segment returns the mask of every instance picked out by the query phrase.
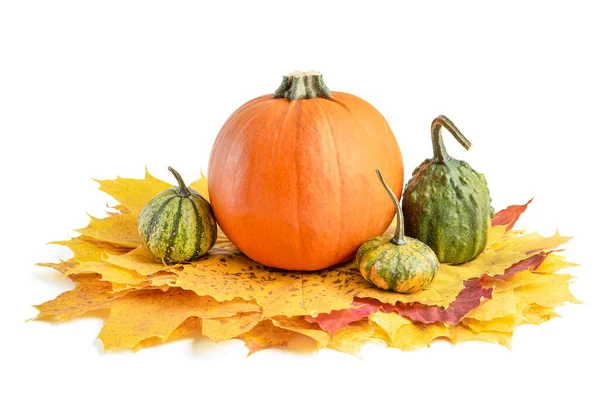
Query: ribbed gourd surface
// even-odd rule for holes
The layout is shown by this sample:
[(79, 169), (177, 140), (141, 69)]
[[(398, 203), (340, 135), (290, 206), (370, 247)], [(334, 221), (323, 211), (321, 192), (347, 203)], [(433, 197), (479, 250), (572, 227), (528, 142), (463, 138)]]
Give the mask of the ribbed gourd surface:
[(406, 235), (422, 241), (431, 247), (442, 263), (458, 264), (470, 261), (482, 252), (486, 245), (493, 209), (491, 205), (491, 199), (485, 176), (472, 169), (467, 162), (452, 159), (444, 163), (435, 163), (429, 158), (416, 169), (404, 192), (403, 207)]
[(190, 196), (184, 197), (178, 196), (175, 189), (170, 189), (164, 191), (151, 200), (139, 216), (138, 223), (140, 234), (148, 249), (159, 259), (167, 263), (174, 263), (194, 260), (207, 252), (212, 246), (216, 239), (216, 227), (210, 206), (198, 193), (194, 192)]
[(430, 283), (438, 271), (439, 263), (435, 255), (431, 249), (421, 242), (405, 236), (406, 244), (400, 246), (390, 242), (393, 235), (385, 235), (368, 240), (360, 247), (357, 254), (358, 265), (362, 276), (370, 283), (382, 289), (391, 290), (401, 293), (414, 293)]

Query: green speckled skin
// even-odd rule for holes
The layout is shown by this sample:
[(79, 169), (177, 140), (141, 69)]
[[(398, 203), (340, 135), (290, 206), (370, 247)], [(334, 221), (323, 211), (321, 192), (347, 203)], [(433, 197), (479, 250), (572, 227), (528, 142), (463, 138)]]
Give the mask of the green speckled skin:
[(167, 264), (174, 264), (194, 260), (200, 257), (210, 250), (216, 241), (217, 233), (217, 225), (210, 204), (197, 192), (190, 189), (190, 196), (181, 196), (177, 194), (177, 188), (163, 191), (149, 201), (140, 214), (138, 220), (138, 227), (140, 235), (146, 247), (156, 258)]
[(436, 254), (440, 262), (452, 264), (459, 264), (467, 262), (478, 256), (485, 248), (491, 221), (494, 211), (491, 205), (491, 198), (485, 176), (474, 170), (464, 161), (450, 159), (443, 163), (435, 163), (431, 158), (423, 162), (414, 172), (405, 189), (402, 207), (405, 220), (406, 235), (413, 237), (427, 244)]
[(373, 238), (367, 241), (360, 246), (357, 253), (357, 262), (361, 275), (370, 283), (382, 289), (395, 291), (401, 293), (412, 293), (420, 290), (431, 282), (438, 271), (439, 263), (435, 253), (425, 244), (409, 237), (405, 237), (406, 244), (397, 245), (391, 242), (393, 235), (390, 234)]

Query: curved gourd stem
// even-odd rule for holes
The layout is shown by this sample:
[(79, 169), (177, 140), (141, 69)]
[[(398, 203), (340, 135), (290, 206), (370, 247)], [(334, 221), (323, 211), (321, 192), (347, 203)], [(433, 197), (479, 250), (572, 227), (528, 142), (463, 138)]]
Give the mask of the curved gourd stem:
[(315, 71), (301, 72), (298, 71), (284, 76), (281, 85), (274, 93), (274, 98), (284, 98), (290, 101), (302, 99), (311, 99), (319, 97), (324, 98), (331, 98), (332, 96), (331, 92), (325, 84), (321, 73)]
[(431, 127), (431, 134), (433, 146), (434, 158), (434, 163), (443, 164), (451, 159), (446, 150), (441, 134), (441, 129), (442, 127), (446, 128), (463, 147), (467, 150), (471, 147), (471, 143), (458, 129), (451, 120), (444, 116), (442, 114), (433, 120)]
[(177, 190), (176, 194), (181, 197), (187, 197), (191, 195), (191, 193), (187, 186), (185, 184), (181, 176), (176, 170), (169, 166), (168, 169), (175, 177), (177, 181), (179, 186)]
[(379, 169), (376, 169), (377, 176), (383, 185), (390, 197), (393, 201), (395, 205), (396, 209), (396, 213), (397, 221), (396, 230), (394, 235), (390, 242), (399, 245), (405, 245), (406, 243), (404, 232), (404, 223), (403, 216), (400, 204), (394, 193), (390, 187), (385, 182)]

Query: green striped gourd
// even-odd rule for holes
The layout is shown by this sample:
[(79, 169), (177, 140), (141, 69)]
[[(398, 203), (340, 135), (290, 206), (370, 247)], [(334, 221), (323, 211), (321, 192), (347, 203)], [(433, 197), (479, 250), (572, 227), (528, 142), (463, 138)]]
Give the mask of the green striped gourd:
[(150, 252), (159, 260), (167, 264), (172, 264), (195, 260), (209, 251), (215, 243), (217, 234), (217, 225), (209, 202), (193, 189), (186, 187), (181, 176), (173, 168), (168, 167), (177, 180), (179, 186), (163, 191), (149, 201), (140, 214), (138, 220), (138, 229), (143, 242)]
[(406, 221), (406, 234), (422, 241), (431, 247), (441, 263), (458, 264), (467, 262), (478, 256), (485, 248), (491, 221), (494, 211), (491, 205), (491, 198), (485, 176), (471, 168), (468, 163), (453, 158), (448, 155), (441, 136), (441, 128), (445, 127), (467, 151), (472, 145), (446, 116), (439, 116), (432, 122), (431, 131), (434, 155), (432, 159), (425, 160), (414, 172), (404, 191), (403, 210)]
[(404, 236), (404, 223), (400, 205), (393, 192), (385, 182), (379, 170), (376, 170), (379, 179), (395, 204), (397, 221), (396, 230), (394, 235), (389, 234), (369, 239), (359, 247), (356, 258), (360, 273), (368, 282), (382, 289), (395, 291), (401, 293), (412, 293), (420, 290), (431, 282), (439, 269), (439, 262), (434, 252), (425, 244), (418, 240)]

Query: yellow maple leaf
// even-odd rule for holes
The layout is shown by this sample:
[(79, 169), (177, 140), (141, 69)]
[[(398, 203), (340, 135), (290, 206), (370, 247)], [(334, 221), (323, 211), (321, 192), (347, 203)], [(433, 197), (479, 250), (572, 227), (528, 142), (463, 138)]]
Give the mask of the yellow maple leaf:
[(217, 318), (203, 319), (202, 324), (202, 334), (208, 337), (216, 342), (223, 341), (235, 338), (250, 331), (260, 322), (262, 314), (259, 312), (254, 312), (252, 313), (241, 313), (231, 316)]
[[(153, 176), (146, 170), (144, 179), (139, 179), (123, 178), (119, 177), (113, 180), (96, 180), (100, 185), (100, 190), (106, 193), (119, 202), (126, 212), (130, 213), (137, 218), (137, 216), (148, 202), (159, 193), (164, 190), (172, 188), (177, 185), (165, 182), (158, 179)], [(208, 183), (205, 175), (201, 174), (201, 178), (193, 182), (188, 186), (197, 191), (208, 200)]]
[(200, 194), (207, 200), (209, 200), (208, 183), (207, 177), (201, 172), (201, 177), (195, 181), (190, 184), (189, 186)]
[(567, 274), (554, 274), (546, 276), (549, 278), (544, 281), (536, 283), (529, 284), (517, 287), (514, 292), (520, 298), (530, 304), (537, 304), (544, 307), (553, 308), (566, 302), (581, 303), (571, 293), (569, 289), (569, 282), (572, 277)]
[(510, 332), (488, 331), (476, 332), (461, 324), (449, 327), (448, 337), (454, 344), (467, 341), (481, 341), (499, 344), (510, 349), (513, 334)]
[(202, 319), (195, 317), (189, 317), (172, 332), (166, 340), (164, 341), (157, 337), (153, 337), (144, 339), (131, 349), (135, 352), (141, 349), (161, 344), (165, 342), (173, 341), (196, 336), (201, 335), (202, 327)]
[(309, 323), (305, 318), (297, 317), (289, 317), (279, 316), (271, 318), (273, 325), (280, 328), (298, 333), (314, 339), (318, 348), (322, 348), (327, 347), (330, 341), (331, 335), (327, 332), (322, 331), (317, 324)]
[[(244, 341), (251, 352), (273, 347), (317, 349), (326, 347), (358, 355), (361, 347), (370, 340), (383, 341), (386, 345), (403, 349), (414, 349), (428, 346), (433, 341), (439, 339), (456, 343), (468, 340), (481, 340), (509, 346), (513, 331), (519, 324), (543, 322), (555, 316), (554, 307), (567, 301), (577, 302), (569, 291), (570, 275), (555, 273), (572, 265), (557, 253), (551, 253), (535, 271), (526, 270), (502, 279), (484, 280), (481, 284), (493, 289), (492, 298), (484, 301), (455, 326), (440, 322), (427, 324), (414, 322), (397, 314), (379, 311), (343, 327), (333, 334), (323, 331), (317, 323), (307, 321), (305, 317), (351, 308), (354, 298), (372, 298), (388, 304), (404, 303), (448, 307), (464, 287), (464, 281), (484, 275), (501, 275), (512, 265), (539, 253), (557, 249), (569, 239), (557, 234), (547, 238), (535, 233), (507, 230), (504, 226), (492, 227), (486, 250), (476, 259), (460, 266), (441, 265), (437, 276), (427, 288), (414, 294), (399, 294), (374, 288), (364, 280), (352, 262), (315, 272), (280, 271), (262, 266), (244, 256), (219, 229), (216, 246), (206, 255), (193, 263), (167, 266), (156, 260), (142, 245), (137, 229), (137, 216), (148, 200), (173, 185), (159, 180), (147, 173), (142, 180), (121, 178), (99, 181), (100, 188), (119, 202), (105, 219), (92, 218), (88, 226), (79, 230), (82, 236), (57, 243), (69, 247), (75, 255), (65, 262), (42, 264), (57, 270), (77, 283), (75, 288), (38, 307), (38, 318), (65, 320), (99, 309), (110, 309), (110, 314), (100, 335), (106, 349), (138, 349), (189, 336), (202, 334), (216, 341), (238, 338)], [(206, 176), (189, 185), (208, 199)]]
[(553, 308), (541, 306), (537, 304), (530, 304), (523, 308), (522, 313), (523, 317), (527, 320), (528, 323), (538, 325), (551, 319), (559, 316), (559, 314), (555, 312)]
[(109, 242), (102, 242), (86, 236), (82, 235), (67, 241), (60, 241), (50, 242), (54, 244), (68, 247), (73, 253), (73, 257), (68, 260), (74, 262), (101, 261), (111, 255), (123, 254), (131, 250), (129, 248), (116, 246)]
[(410, 320), (395, 313), (377, 312), (369, 316), (370, 321), (385, 332), (386, 335), (383, 338), (389, 346), (399, 348), (405, 350), (412, 350), (427, 346), (436, 338), (448, 336), (448, 326), (442, 323), (426, 324), (418, 323), (414, 323)]
[(457, 325), (449, 325), (441, 323), (429, 324), (415, 324), (405, 318), (393, 313), (377, 313), (372, 315), (370, 319), (377, 327), (381, 331), (374, 333), (374, 337), (381, 339), (389, 346), (399, 348), (403, 350), (414, 350), (420, 348), (429, 346), (434, 340), (443, 339), (449, 340), (453, 343), (475, 340), (497, 343), (509, 348), (513, 332), (497, 331), (490, 330), (484, 331), (475, 331), (461, 323)]
[[(548, 273), (573, 265), (564, 260), (561, 255), (550, 254), (535, 271), (522, 271), (504, 280), (485, 282), (484, 285), (494, 287), (493, 297), (468, 313), (461, 323), (477, 332), (494, 331), (511, 332), (519, 325), (526, 323), (540, 323), (554, 317), (553, 307), (568, 301), (576, 302), (569, 290), (570, 275)], [(540, 305), (535, 302), (541, 301), (546, 304)]]
[(478, 307), (468, 313), (468, 314), (464, 317), (481, 321), (485, 321), (497, 318), (501, 318), (510, 315), (518, 313), (519, 311), (521, 301), (512, 291), (494, 292), (492, 298), (484, 302)]
[(134, 271), (143, 276), (148, 276), (161, 271), (169, 270), (177, 266), (166, 265), (156, 260), (156, 258), (149, 252), (145, 246), (140, 246), (133, 250), (125, 254), (113, 255), (107, 257), (107, 262), (119, 267)]
[(441, 264), (438, 273), (432, 282), (429, 289), (441, 295), (442, 301), (430, 301), (423, 299), (419, 293), (412, 299), (406, 299), (405, 303), (414, 301), (429, 305), (439, 305), (446, 308), (455, 298), (457, 294), (463, 289), (463, 281), (485, 274), (492, 276), (501, 274), (512, 265), (539, 252), (555, 248), (567, 242), (570, 238), (557, 235), (546, 238), (536, 233), (524, 234), (516, 234), (511, 231), (504, 233), (504, 227), (498, 226), (491, 229), (496, 233), (488, 242), (488, 246), (481, 255), (471, 262), (456, 266)]
[(554, 252), (547, 257), (543, 264), (538, 267), (535, 272), (539, 274), (544, 273), (551, 274), (563, 269), (573, 267), (579, 265), (576, 263), (570, 262), (566, 260), (564, 255)]
[(59, 272), (64, 275), (65, 274), (69, 271), (76, 265), (78, 265), (74, 262), (67, 261), (63, 261), (59, 263), (38, 263), (35, 265), (51, 268)]
[(92, 217), (88, 226), (77, 230), (81, 234), (90, 237), (99, 241), (109, 242), (117, 246), (131, 248), (136, 248), (142, 244), (139, 234), (137, 224), (137, 216), (132, 214), (117, 214), (101, 219)]
[(337, 267), (324, 273), (283, 272), (264, 267), (244, 256), (228, 255), (221, 255), (216, 258), (210, 254), (200, 260), (183, 266), (182, 270), (174, 271), (178, 278), (175, 285), (195, 292), (199, 295), (208, 295), (220, 301), (225, 301), (238, 297), (248, 300), (255, 300), (261, 306), (266, 317), (279, 316), (316, 315), (322, 312), (351, 307), (353, 295), (336, 296), (339, 292), (348, 290), (346, 284), (354, 273)]
[[(307, 337), (294, 331), (284, 329), (274, 326), (271, 320), (265, 319), (260, 322), (250, 331), (239, 336), (239, 339), (243, 340), (246, 346), (249, 350), (249, 354), (252, 354), (258, 351), (273, 348), (279, 348), (283, 347), (288, 348), (292, 346), (296, 343), (303, 337)], [(305, 346), (307, 342), (300, 342)], [(312, 345), (314, 346), (314, 341), (312, 341)]]
[(525, 319), (516, 314), (511, 314), (500, 317), (487, 320), (476, 320), (478, 319), (465, 318), (461, 323), (475, 332), (485, 332), (489, 331), (504, 332), (512, 332), (516, 327), (524, 322)]
[(40, 312), (34, 319), (53, 319), (61, 321), (68, 320), (75, 317), (81, 316), (91, 311), (109, 308), (112, 301), (120, 296), (127, 294), (126, 291), (116, 294), (111, 292), (111, 283), (98, 280), (96, 276), (88, 276), (85, 278), (81, 278), (74, 289), (63, 293), (54, 299), (34, 307)]
[(88, 274), (92, 273), (101, 275), (103, 281), (107, 281), (119, 284), (134, 285), (147, 281), (146, 277), (141, 275), (134, 271), (129, 270), (112, 265), (106, 262), (88, 261), (86, 262), (78, 263), (65, 273), (66, 276), (77, 274)]
[(255, 304), (240, 300), (236, 300), (228, 302), (219, 302), (209, 297), (200, 297), (191, 292), (177, 288), (173, 288), (165, 292), (153, 290), (149, 291), (135, 291), (113, 300), (110, 306), (110, 314), (99, 336), (103, 343), (105, 350), (132, 349), (144, 340), (155, 337), (162, 341), (167, 340), (172, 333), (186, 320), (190, 317), (207, 318), (220, 318), (234, 316), (239, 313), (260, 312), (260, 308)]
[(147, 170), (144, 179), (119, 178), (112, 180), (96, 180), (100, 185), (100, 190), (110, 195), (116, 200), (128, 211), (137, 216), (141, 211), (148, 201), (162, 191), (174, 186), (153, 177)]
[(370, 340), (374, 333), (375, 327), (366, 320), (360, 320), (362, 321), (355, 322), (335, 332), (328, 347), (338, 351), (348, 353), (360, 358), (360, 351), (364, 345), (366, 343)]

